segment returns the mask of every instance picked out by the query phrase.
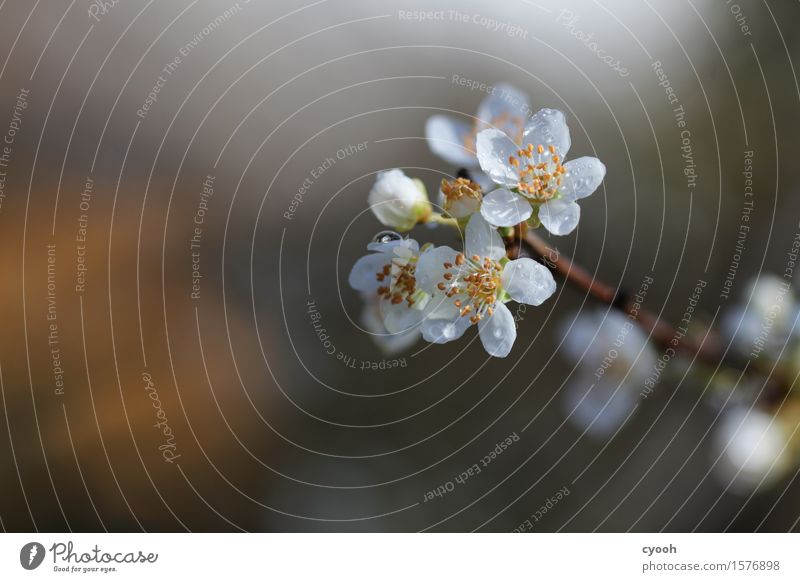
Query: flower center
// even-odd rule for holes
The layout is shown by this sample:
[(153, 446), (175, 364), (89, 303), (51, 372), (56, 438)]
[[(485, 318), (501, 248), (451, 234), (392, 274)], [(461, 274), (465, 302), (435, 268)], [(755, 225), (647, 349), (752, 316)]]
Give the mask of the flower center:
[(547, 148), (547, 154), (544, 145), (528, 144), (527, 148), (519, 149), (516, 156), (509, 156), (508, 163), (517, 170), (519, 177), (517, 188), (521, 194), (536, 202), (544, 202), (555, 197), (566, 173), (566, 169), (561, 163), (561, 159), (556, 153), (555, 147), (551, 145)]
[(409, 308), (413, 306), (417, 300), (415, 271), (416, 265), (415, 261), (401, 257), (395, 257), (390, 264), (385, 265), (382, 270), (376, 273), (376, 277), (379, 282), (387, 281), (387, 285), (379, 286), (377, 291), (380, 298), (388, 300), (393, 304), (399, 304), (405, 301)]
[(481, 186), (475, 182), (465, 178), (458, 178), (452, 181), (442, 180), (441, 186), (441, 190), (447, 202), (454, 202), (465, 198), (469, 198), (477, 200), (481, 199)]
[(498, 115), (492, 118), (487, 122), (476, 119), (473, 125), (472, 131), (464, 137), (463, 142), (466, 149), (473, 153), (477, 152), (476, 142), (478, 133), (483, 130), (489, 128), (496, 128), (504, 132), (517, 144), (521, 144), (523, 136), (525, 124), (525, 118), (517, 115), (512, 115), (509, 111), (505, 111)]
[(468, 257), (461, 253), (456, 256), (455, 265), (448, 262), (443, 263), (445, 270), (442, 282), (438, 283), (438, 289), (445, 292), (447, 297), (457, 296), (453, 304), (459, 309), (462, 318), (470, 314), (471, 323), (476, 324), (485, 316), (491, 316), (501, 288), (501, 279), (502, 267), (498, 262), (487, 257), (482, 258), (476, 255)]

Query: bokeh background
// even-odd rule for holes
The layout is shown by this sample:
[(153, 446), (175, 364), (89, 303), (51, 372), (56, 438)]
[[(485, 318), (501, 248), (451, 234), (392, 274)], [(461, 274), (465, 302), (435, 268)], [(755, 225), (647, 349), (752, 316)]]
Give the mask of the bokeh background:
[[(714, 431), (721, 418), (703, 374), (684, 375), (687, 363), (675, 363), (620, 431), (599, 439), (568, 418), (561, 397), (578, 372), (559, 346), (564, 322), (599, 305), (581, 291), (563, 284), (544, 306), (524, 312), (514, 352), (504, 360), (489, 359), (474, 335), (446, 347), (417, 345), (394, 357), (404, 365), (387, 369), (360, 369), (388, 359), (360, 326), (361, 298), (347, 286), (348, 270), (380, 226), (365, 199), (377, 171), (400, 166), (435, 191), (439, 180), (457, 171), (431, 153), (424, 139), (425, 120), (438, 112), (471, 117), (486, 93), (453, 80), (512, 84), (529, 95), (532, 106), (562, 109), (572, 130), (572, 156), (594, 155), (609, 168), (603, 186), (582, 204), (582, 223), (574, 234), (551, 241), (603, 280), (633, 292), (652, 275), (645, 307), (669, 321), (680, 319), (698, 279), (708, 282), (694, 322), (710, 322), (746, 293), (749, 279), (764, 272), (782, 273), (798, 226), (799, 98), (797, 74), (800, 7), (796, 2), (645, 1), (347, 1), (298, 2), (7, 0), (0, 5), (0, 132), (7, 138), (0, 222), (2, 333), (0, 337), (0, 524), (6, 531), (228, 531), (512, 531), (563, 489), (570, 491), (534, 522), (534, 531), (784, 531), (798, 528), (800, 497), (794, 464), (770, 486), (744, 492), (715, 477)], [(745, 151), (753, 151), (754, 208), (729, 300), (720, 297), (737, 244), (743, 205)], [(659, 61), (685, 113), (698, 181), (687, 189), (681, 132), (653, 64)], [(477, 475), (426, 502), (426, 494), (455, 479), (513, 433), (520, 438)], [(452, 234), (419, 226), (415, 237), (452, 245)], [(313, 300), (335, 354), (316, 333), (307, 313)]]

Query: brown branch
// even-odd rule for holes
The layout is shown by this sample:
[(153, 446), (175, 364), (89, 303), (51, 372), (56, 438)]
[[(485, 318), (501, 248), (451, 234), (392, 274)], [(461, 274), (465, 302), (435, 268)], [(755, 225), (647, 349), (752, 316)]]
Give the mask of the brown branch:
[(762, 374), (767, 382), (761, 392), (760, 399), (768, 406), (782, 402), (792, 390), (795, 381), (781, 368), (760, 360), (745, 360), (729, 351), (724, 351), (717, 335), (712, 329), (699, 343), (694, 337), (683, 336), (670, 324), (628, 298), (619, 290), (601, 281), (563, 254), (549, 246), (542, 238), (524, 224), (516, 226), (508, 248), (509, 254), (519, 256), (523, 245), (541, 258), (545, 265), (562, 275), (568, 282), (587, 293), (600, 302), (621, 310), (628, 315), (648, 332), (651, 339), (665, 349), (671, 347), (714, 367), (722, 365), (740, 370), (748, 370)]
[(571, 259), (550, 246), (533, 231), (523, 228), (516, 229), (522, 242), (544, 261), (546, 265), (563, 276), (567, 281), (587, 293), (600, 302), (622, 310), (645, 329), (653, 340), (664, 348), (671, 347), (691, 355), (696, 354), (700, 359), (716, 365), (724, 359), (720, 344), (715, 334), (710, 334), (700, 343), (688, 336), (683, 336), (671, 325), (662, 319), (646, 310), (627, 297), (619, 290), (601, 281), (582, 267), (574, 263)]

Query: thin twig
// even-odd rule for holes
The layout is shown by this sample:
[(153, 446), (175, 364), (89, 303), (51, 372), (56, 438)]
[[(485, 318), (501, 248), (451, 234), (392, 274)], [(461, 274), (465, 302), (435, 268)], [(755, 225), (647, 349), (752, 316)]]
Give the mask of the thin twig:
[(665, 349), (672, 348), (683, 352), (715, 368), (721, 365), (741, 370), (757, 371), (765, 376), (768, 384), (762, 392), (761, 399), (768, 405), (774, 404), (791, 391), (794, 382), (783, 370), (766, 362), (743, 359), (729, 350), (724, 350), (717, 334), (711, 329), (699, 343), (694, 337), (683, 335), (670, 324), (627, 297), (623, 292), (601, 281), (566, 256), (550, 246), (532, 230), (518, 226), (509, 246), (509, 253), (518, 255), (523, 245), (540, 257), (547, 266), (562, 275), (567, 281), (599, 301), (625, 312), (648, 332), (651, 339)]
[(723, 359), (719, 341), (715, 335), (710, 334), (699, 344), (691, 337), (685, 336), (664, 320), (646, 310), (619, 290), (601, 281), (582, 267), (573, 262), (569, 257), (552, 248), (531, 229), (521, 233), (522, 241), (552, 269), (560, 274), (570, 283), (581, 289), (600, 302), (620, 309), (641, 325), (649, 334), (652, 340), (664, 347), (672, 347), (697, 356), (705, 361), (716, 364)]

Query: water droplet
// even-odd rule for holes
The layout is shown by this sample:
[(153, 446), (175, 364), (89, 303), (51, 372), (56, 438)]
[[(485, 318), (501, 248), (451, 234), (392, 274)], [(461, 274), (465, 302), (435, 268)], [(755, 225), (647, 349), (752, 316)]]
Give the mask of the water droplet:
[(386, 243), (402, 240), (404, 238), (400, 234), (394, 231), (389, 230), (385, 230), (376, 234), (373, 238), (373, 242), (385, 244)]

